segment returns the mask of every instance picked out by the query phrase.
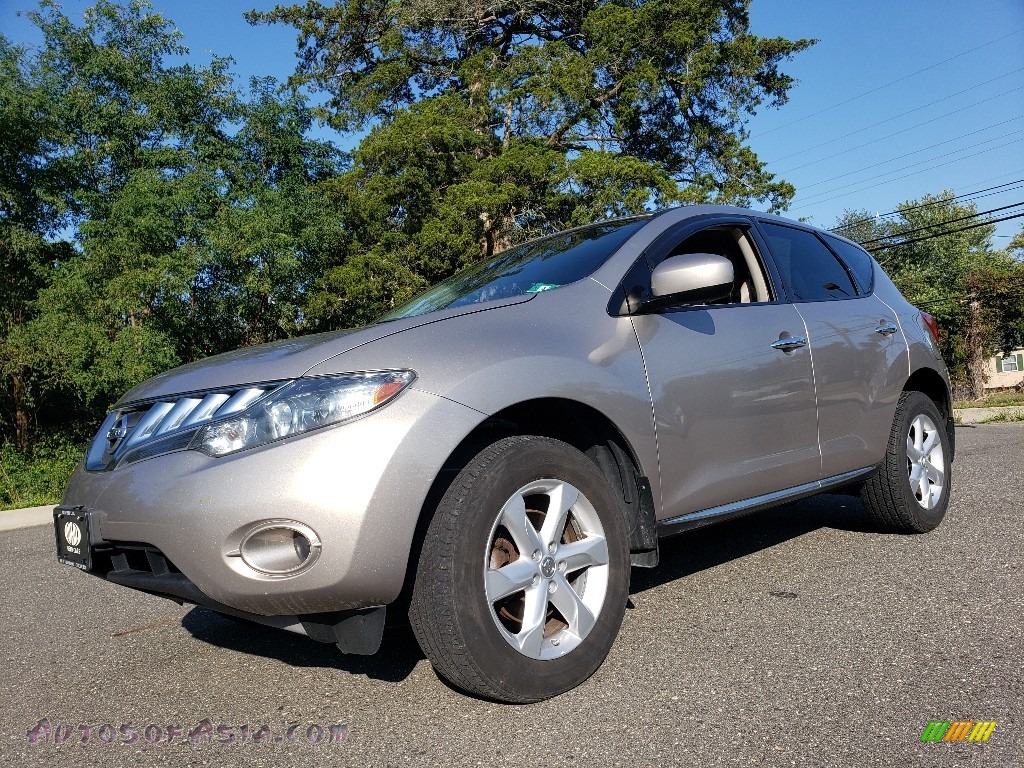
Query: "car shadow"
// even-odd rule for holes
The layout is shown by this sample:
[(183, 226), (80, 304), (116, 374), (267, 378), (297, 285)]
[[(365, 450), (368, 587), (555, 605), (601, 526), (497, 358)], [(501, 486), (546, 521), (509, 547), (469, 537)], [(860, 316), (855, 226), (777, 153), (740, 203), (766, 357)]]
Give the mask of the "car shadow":
[(871, 521), (858, 497), (836, 494), (823, 494), (783, 506), (770, 509), (668, 538), (660, 541), (660, 563), (655, 569), (632, 569), (630, 593), (636, 594), (664, 584), (756, 553), (821, 528), (829, 528), (860, 533), (880, 533), (879, 528)]
[(417, 663), (425, 658), (409, 627), (386, 628), (380, 650), (374, 656), (344, 655), (333, 645), (314, 641), (307, 637), (287, 631), (224, 615), (203, 607), (196, 606), (182, 620), (182, 626), (198, 640), (215, 646), (242, 653), (274, 659), (294, 667), (308, 667), (339, 670), (383, 681), (398, 682), (407, 678)]

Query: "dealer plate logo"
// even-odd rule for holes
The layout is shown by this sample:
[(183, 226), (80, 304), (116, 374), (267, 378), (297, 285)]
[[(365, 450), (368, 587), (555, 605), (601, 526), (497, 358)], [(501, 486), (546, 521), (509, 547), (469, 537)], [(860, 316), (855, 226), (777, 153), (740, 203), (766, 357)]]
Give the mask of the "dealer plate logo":
[(65, 540), (69, 546), (76, 547), (81, 543), (82, 537), (82, 532), (79, 526), (74, 521), (68, 521), (64, 527), (64, 534)]

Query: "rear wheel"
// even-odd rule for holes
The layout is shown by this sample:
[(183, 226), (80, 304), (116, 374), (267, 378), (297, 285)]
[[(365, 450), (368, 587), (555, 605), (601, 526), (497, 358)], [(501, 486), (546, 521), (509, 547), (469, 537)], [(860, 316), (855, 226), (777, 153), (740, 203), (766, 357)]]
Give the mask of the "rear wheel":
[(563, 442), (541, 437), (510, 437), (497, 442), (482, 451), (462, 470), (439, 504), (423, 543), (409, 615), (418, 641), (439, 674), (459, 688), (492, 699), (520, 703), (540, 700), (567, 691), (587, 679), (602, 664), (618, 631), (628, 598), (629, 558), (624, 522), (616, 496), (589, 458)]
[(949, 439), (945, 429), (945, 423), (933, 401), (921, 392), (910, 391), (902, 394), (897, 409), (884, 461), (877, 475), (864, 484), (861, 495), (868, 512), (885, 530), (904, 533), (918, 533), (930, 531), (939, 525), (945, 515), (949, 499), (951, 472)]

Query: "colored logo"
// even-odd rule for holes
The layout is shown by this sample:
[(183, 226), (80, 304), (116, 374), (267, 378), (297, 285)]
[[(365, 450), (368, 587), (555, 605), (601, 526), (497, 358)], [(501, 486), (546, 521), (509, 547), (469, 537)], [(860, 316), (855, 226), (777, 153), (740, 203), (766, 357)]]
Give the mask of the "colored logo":
[(997, 725), (997, 721), (931, 721), (920, 736), (920, 742), (959, 742), (964, 741), (983, 742), (988, 740)]

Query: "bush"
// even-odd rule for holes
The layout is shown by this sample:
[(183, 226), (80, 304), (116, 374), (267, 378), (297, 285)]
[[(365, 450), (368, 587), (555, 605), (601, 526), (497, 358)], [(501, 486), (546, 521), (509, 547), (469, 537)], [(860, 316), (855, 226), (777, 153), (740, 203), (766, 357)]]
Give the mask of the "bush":
[(86, 443), (79, 438), (60, 434), (48, 436), (36, 443), (30, 455), (18, 451), (12, 443), (0, 443), (0, 509), (8, 509), (55, 504), (59, 502), (69, 478), (85, 454)]

